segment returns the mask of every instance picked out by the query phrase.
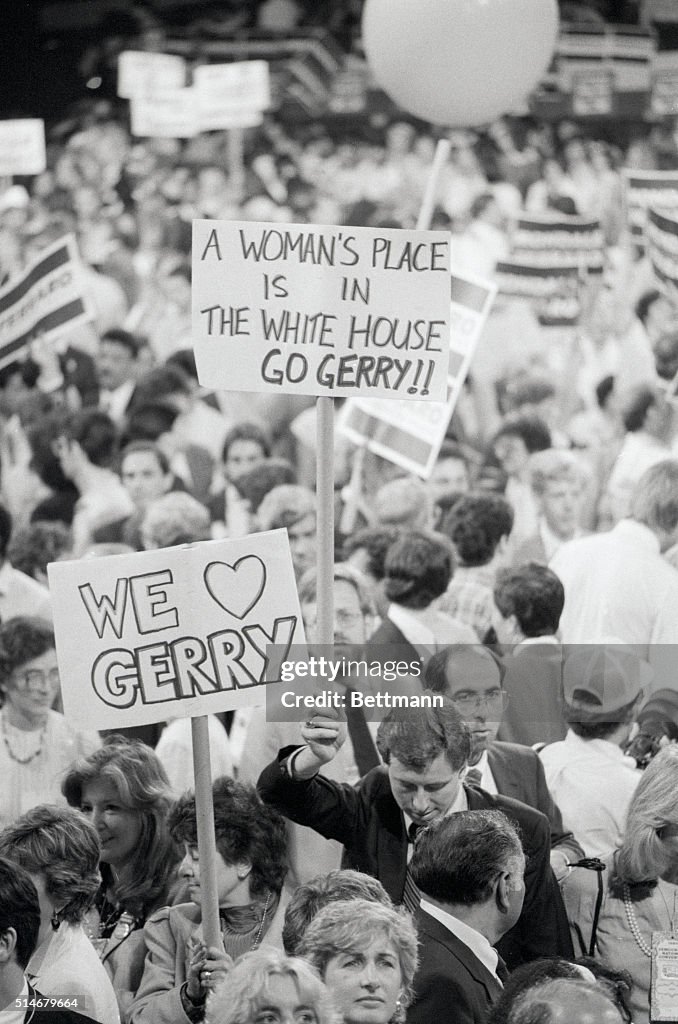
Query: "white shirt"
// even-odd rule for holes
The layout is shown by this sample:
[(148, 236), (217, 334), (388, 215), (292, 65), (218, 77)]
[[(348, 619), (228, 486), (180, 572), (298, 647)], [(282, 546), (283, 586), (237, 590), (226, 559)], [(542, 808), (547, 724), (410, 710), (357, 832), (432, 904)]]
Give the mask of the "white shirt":
[(15, 616), (36, 616), (46, 619), (51, 623), (52, 617), (51, 595), (48, 589), (26, 574), (14, 568), (9, 562), (5, 561), (0, 570), (0, 620), (4, 621)]
[(603, 739), (584, 740), (569, 729), (564, 740), (547, 745), (540, 752), (548, 788), (561, 811), (565, 829), (573, 833), (588, 857), (604, 857), (619, 845), (622, 839), (627, 810), (641, 776), (634, 759), (626, 756), (616, 744)]
[(102, 1024), (119, 1024), (120, 1020), (117, 998), (110, 979), (82, 925), (71, 925), (63, 922), (57, 930), (51, 934), (46, 948), (35, 951), (26, 969), (35, 988), (44, 996), (78, 996), (78, 1012)]
[(632, 495), (635, 486), (645, 471), (664, 459), (671, 458), (671, 448), (641, 430), (636, 432), (627, 433), (612, 469), (606, 489), (612, 515), (615, 522), (629, 515)]
[[(173, 793), (178, 797), (187, 790), (195, 788), (193, 759), (191, 719), (181, 718), (169, 722), (162, 731), (155, 750), (167, 773)], [(214, 715), (207, 715), (210, 751), (211, 777), (213, 781), (222, 776), (233, 777), (234, 773), (228, 735), (221, 723)]]
[(116, 388), (112, 390), (102, 389), (100, 396), (99, 405), (100, 409), (108, 414), (116, 424), (121, 425), (124, 423), (128, 406), (136, 385), (135, 381), (129, 380), (124, 382)]
[(454, 916), (429, 902), (422, 896), (420, 908), (438, 921), (450, 932), (469, 948), (476, 957), (496, 979), (500, 985), (502, 984), (497, 975), (498, 953), (484, 935)]
[(477, 636), (472, 628), (464, 623), (431, 606), (422, 610), (406, 609), (396, 604), (390, 604), (387, 616), (391, 621), (403, 634), (408, 642), (418, 649), (425, 656), (430, 656), (440, 644), (467, 643), (477, 643)]
[(18, 1009), (15, 1005), (15, 999), (27, 1000), (29, 993), (28, 982), (24, 978), (24, 983), (20, 992), (4, 1009), (0, 1008), (0, 1020), (1, 1024), (23, 1024), (25, 1018), (28, 1012), (26, 1008), (20, 1007)]
[(487, 750), (484, 750), (478, 762), (472, 765), (467, 765), (464, 779), (470, 770), (474, 769), (481, 772), (481, 779), (479, 784), (483, 790), (493, 795), (497, 795), (498, 791), (495, 780), (490, 768)]
[(560, 623), (561, 640), (565, 644), (603, 643), (614, 637), (621, 643), (635, 646), (637, 655), (655, 665), (655, 646), (678, 644), (678, 573), (661, 555), (658, 539), (647, 526), (626, 518), (608, 532), (580, 538), (563, 544), (549, 566), (561, 578), (565, 591), (565, 604)]

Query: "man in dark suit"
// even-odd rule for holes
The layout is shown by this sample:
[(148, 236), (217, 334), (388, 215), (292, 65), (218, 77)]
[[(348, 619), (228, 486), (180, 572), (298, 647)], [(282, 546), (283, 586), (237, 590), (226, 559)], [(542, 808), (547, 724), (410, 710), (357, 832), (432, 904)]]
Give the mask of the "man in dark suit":
[(573, 955), (568, 925), (559, 891), (549, 864), (549, 825), (543, 814), (505, 796), (492, 796), (475, 787), (462, 785), (461, 778), (470, 754), (470, 732), (450, 699), (426, 691), (408, 700), (408, 706), (391, 710), (379, 726), (377, 745), (385, 763), (369, 772), (355, 788), (317, 775), (321, 766), (331, 761), (345, 740), (345, 725), (328, 711), (325, 717), (316, 716), (300, 730), (306, 746), (284, 748), (260, 776), (258, 786), (263, 799), (293, 821), (311, 827), (325, 837), (337, 840), (345, 846), (344, 866), (370, 873), (381, 881), (394, 902), (416, 907), (419, 898), (408, 871), (408, 842), (417, 827), (428, 825), (438, 818), (462, 810), (502, 810), (520, 830), (527, 858), (525, 907), (519, 921), (502, 940), (501, 954), (511, 967), (547, 955)]
[(493, 945), (520, 917), (525, 891), (525, 858), (518, 832), (505, 815), (497, 811), (468, 811), (440, 819), (417, 836), (410, 872), (421, 893), (421, 903), (416, 915), (420, 946), (419, 966), (413, 982), (414, 997), (407, 1013), (407, 1024), (429, 1024), (433, 1021), (446, 1018), (453, 1006), (455, 1024), (485, 1024), (491, 1008), (501, 993), (507, 970)]
[(558, 881), (567, 874), (569, 864), (582, 858), (584, 853), (572, 834), (564, 829), (561, 814), (548, 789), (542, 763), (536, 752), (529, 747), (510, 743), (497, 742), (496, 738), (506, 703), (506, 696), (503, 686), (505, 668), (501, 660), (486, 647), (479, 645), (453, 645), (436, 653), (427, 666), (426, 683), (435, 693), (443, 693), (450, 697), (468, 726), (471, 734), (471, 752), (466, 777), (468, 783), (478, 785), (490, 793), (511, 797), (540, 811), (548, 818), (551, 832), (551, 865)]
[(90, 1018), (76, 1010), (77, 997), (65, 993), (61, 996), (46, 996), (37, 991), (29, 984), (24, 971), (37, 945), (41, 918), (38, 893), (27, 871), (4, 858), (0, 858), (0, 1018), (11, 1024), (94, 1024)]

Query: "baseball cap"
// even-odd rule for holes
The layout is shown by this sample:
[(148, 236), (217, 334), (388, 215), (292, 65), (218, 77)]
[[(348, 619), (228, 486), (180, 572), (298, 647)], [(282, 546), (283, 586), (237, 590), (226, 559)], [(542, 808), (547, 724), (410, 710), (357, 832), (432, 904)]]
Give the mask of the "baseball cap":
[(563, 689), (565, 702), (572, 707), (579, 707), (590, 712), (614, 712), (632, 702), (654, 678), (654, 673), (649, 664), (630, 652), (614, 646), (596, 646), (572, 649), (566, 657), (563, 670)]

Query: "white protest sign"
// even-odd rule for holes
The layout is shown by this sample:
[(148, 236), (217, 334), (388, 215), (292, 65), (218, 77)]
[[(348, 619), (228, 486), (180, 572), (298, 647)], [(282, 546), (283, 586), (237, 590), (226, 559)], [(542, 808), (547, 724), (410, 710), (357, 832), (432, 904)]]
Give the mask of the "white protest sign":
[(288, 224), (193, 220), (193, 339), (200, 384), (224, 390), (312, 395), (330, 397), (358, 395), (436, 401), (445, 400), (449, 355), (450, 303), (450, 238), (441, 232)]
[(277, 530), (236, 540), (220, 540), (126, 555), (53, 563), (48, 568), (65, 716), (80, 727), (106, 729), (153, 723), (175, 717), (196, 716), (265, 703), (265, 685), (277, 682), (291, 642), (305, 643), (286, 530)]
[(92, 313), (86, 300), (81, 277), (81, 266), (74, 237), (69, 235), (45, 249), (25, 269), (20, 276), (13, 279), (0, 290), (0, 368), (21, 356), (36, 333), (53, 336), (63, 333), (67, 327), (92, 319)]
[(262, 123), (262, 113), (271, 103), (269, 69), (267, 61), (245, 61), (228, 64), (201, 65), (195, 69), (193, 78), (198, 104), (200, 127), (203, 131), (255, 126)]
[(183, 57), (171, 54), (140, 51), (123, 51), (118, 58), (118, 96), (125, 98), (139, 97), (160, 91), (179, 89), (185, 85), (186, 77), (186, 64)]
[(439, 453), (448, 425), (470, 367), (478, 341), (496, 293), (496, 285), (452, 269), (450, 359), (447, 400), (443, 403), (407, 402), (359, 398), (350, 399), (341, 410), (338, 421), (339, 432), (357, 444), (425, 479), (429, 477)]
[(197, 121), (196, 104), (196, 95), (193, 87), (168, 89), (132, 98), (130, 104), (131, 126), (132, 134), (138, 137), (187, 138), (195, 136), (201, 128)]
[(46, 166), (46, 156), (44, 122), (40, 119), (12, 119), (0, 121), (0, 176), (33, 175), (42, 173)]

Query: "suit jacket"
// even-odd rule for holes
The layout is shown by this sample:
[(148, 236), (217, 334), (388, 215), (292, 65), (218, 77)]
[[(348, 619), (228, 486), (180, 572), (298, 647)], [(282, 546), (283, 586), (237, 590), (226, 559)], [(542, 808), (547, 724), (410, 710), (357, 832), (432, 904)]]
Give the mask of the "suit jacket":
[(563, 713), (562, 683), (563, 661), (563, 650), (560, 644), (520, 644), (505, 658), (506, 670), (503, 686), (509, 698), (498, 734), (500, 740), (528, 745), (555, 742), (565, 738), (567, 728)]
[(395, 623), (390, 618), (385, 617), (376, 630), (369, 638), (366, 645), (366, 654), (371, 660), (381, 663), (388, 660), (411, 662), (418, 662), (422, 665), (421, 674), (423, 676), (423, 661), (421, 653), (405, 636)]
[(543, 813), (549, 821), (551, 838), (551, 847), (560, 849), (572, 862), (583, 858), (584, 852), (572, 834), (564, 829), (561, 813), (548, 790), (542, 761), (538, 755), (531, 747), (516, 744), (495, 741), (488, 746), (488, 763), (499, 793), (519, 801)]
[[(403, 813), (392, 795), (387, 769), (383, 766), (377, 767), (362, 778), (356, 787), (336, 782), (319, 775), (308, 781), (291, 780), (280, 764), (296, 748), (288, 747), (279, 752), (278, 759), (267, 766), (259, 777), (258, 786), (262, 798), (291, 820), (313, 828), (323, 836), (337, 840), (345, 846), (344, 866), (355, 868), (379, 879), (395, 903), (402, 903), (407, 869), (407, 837)], [(521, 963), (546, 956), (572, 956), (572, 947), (568, 924), (559, 890), (550, 867), (549, 823), (543, 814), (507, 797), (491, 795), (476, 787), (467, 787), (468, 809), (501, 809), (519, 828), (527, 860), (525, 879), (526, 891), (523, 911), (517, 924), (502, 939), (497, 947), (510, 970)]]
[(413, 981), (414, 999), (407, 1011), (407, 1024), (432, 1024), (436, 1021), (453, 1020), (454, 1024), (486, 1024), (491, 1008), (501, 995), (502, 985), (468, 947), (435, 918), (420, 908), (414, 915), (418, 933), (420, 962)]

